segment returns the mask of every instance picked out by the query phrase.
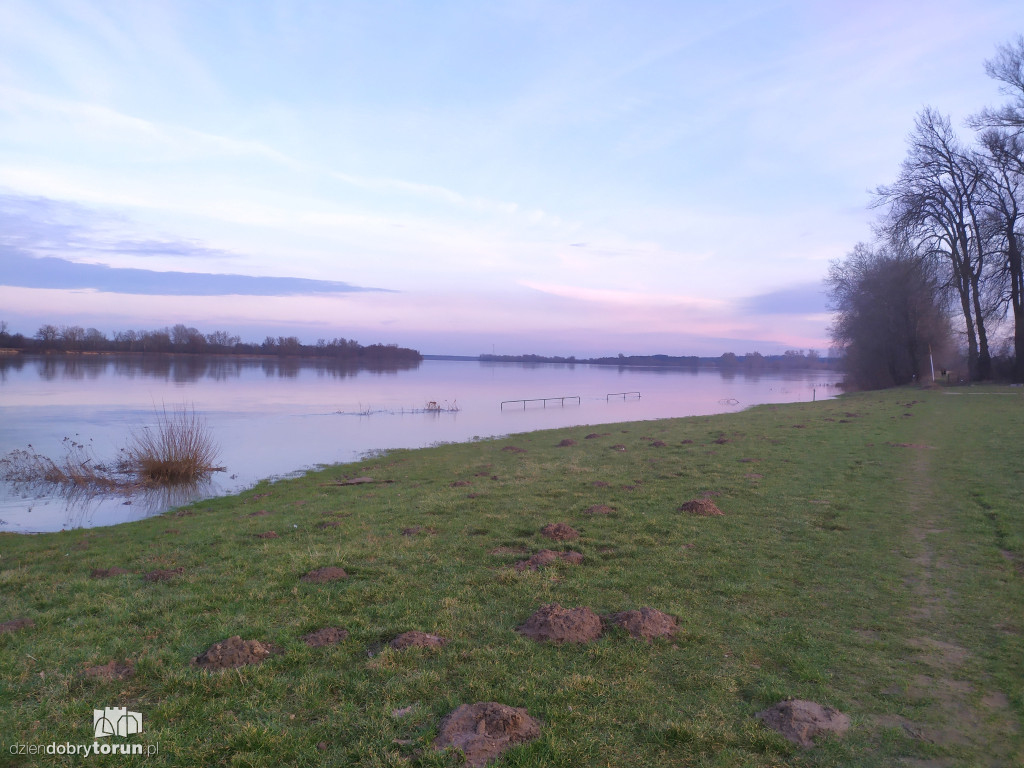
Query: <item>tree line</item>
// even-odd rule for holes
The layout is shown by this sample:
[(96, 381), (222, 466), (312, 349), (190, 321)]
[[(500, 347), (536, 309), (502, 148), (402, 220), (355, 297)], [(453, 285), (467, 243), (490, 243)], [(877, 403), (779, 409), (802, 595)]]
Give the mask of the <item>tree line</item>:
[(262, 343), (245, 343), (239, 336), (220, 330), (205, 334), (195, 328), (181, 324), (154, 330), (134, 330), (116, 331), (111, 338), (96, 328), (85, 328), (75, 325), (42, 325), (32, 337), (18, 333), (9, 333), (6, 321), (0, 321), (0, 348), (39, 353), (64, 352), (86, 352), (210, 354), (267, 355), (326, 358), (349, 361), (373, 361), (418, 362), (423, 359), (419, 351), (392, 344), (375, 344), (364, 346), (354, 340), (342, 338), (319, 339), (315, 345), (304, 345), (297, 336), (267, 336)]
[[(1024, 382), (1024, 52), (1023, 35), (1012, 43), (998, 47), (996, 55), (984, 64), (986, 73), (997, 81), (1008, 102), (997, 108), (983, 109), (966, 121), (973, 139), (965, 142), (954, 128), (948, 116), (929, 106), (918, 114), (908, 141), (908, 151), (895, 182), (876, 188), (871, 206), (879, 212), (874, 228), (874, 242), (858, 244), (846, 258), (832, 263), (827, 282), (836, 320), (831, 329), (833, 341), (844, 353), (852, 384), (866, 389), (890, 386), (917, 380), (928, 370), (929, 351), (938, 354), (966, 350), (966, 378), (971, 381), (987, 380), (1001, 374)], [(994, 336), (1008, 317), (1012, 343), (1001, 354)]]
[(787, 350), (783, 355), (763, 355), (755, 351), (739, 356), (730, 352), (717, 357), (673, 356), (663, 354), (627, 356), (621, 353), (614, 357), (584, 358), (556, 356), (545, 356), (534, 354), (513, 355), (479, 354), (479, 360), (485, 362), (546, 363), (685, 368), (717, 367), (726, 372), (742, 371), (746, 373), (755, 373), (767, 371), (821, 369), (832, 367), (829, 359), (821, 357), (815, 349), (806, 350)]

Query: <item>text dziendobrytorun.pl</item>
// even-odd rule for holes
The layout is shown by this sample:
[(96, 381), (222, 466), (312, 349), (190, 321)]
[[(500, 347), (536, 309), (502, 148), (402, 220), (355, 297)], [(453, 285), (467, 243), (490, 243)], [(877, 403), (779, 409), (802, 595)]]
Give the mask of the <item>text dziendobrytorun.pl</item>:
[(139, 755), (149, 757), (157, 755), (159, 751), (159, 743), (148, 744), (106, 743), (95, 741), (91, 743), (72, 743), (68, 742), (60, 743), (38, 744), (16, 743), (10, 745), (9, 752), (14, 755), (73, 755), (80, 756), (103, 755)]

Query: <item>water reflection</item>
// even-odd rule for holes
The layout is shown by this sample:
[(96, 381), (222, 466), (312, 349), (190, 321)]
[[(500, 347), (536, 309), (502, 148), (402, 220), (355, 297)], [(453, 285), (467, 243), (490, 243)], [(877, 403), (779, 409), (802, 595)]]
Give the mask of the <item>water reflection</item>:
[[(192, 407), (207, 422), (228, 471), (189, 491), (138, 493), (129, 498), (52, 493), (40, 499), (0, 482), (0, 530), (55, 530), (72, 525), (107, 525), (140, 518), (198, 498), (239, 492), (266, 478), (280, 477), (321, 465), (354, 461), (373, 451), (422, 446), (544, 429), (726, 412), (757, 404), (820, 400), (838, 394), (836, 374), (828, 371), (765, 372), (758, 375), (715, 369), (601, 366), (579, 363), (525, 363), (428, 360), (402, 366), (354, 366), (326, 360), (225, 356), (14, 355), (0, 358), (0, 456), (31, 444), (39, 454), (59, 457), (65, 437), (94, 446), (100, 458), (115, 457), (133, 432), (151, 423), (161, 403)], [(571, 407), (500, 408), (501, 402), (553, 396), (580, 396)], [(639, 398), (607, 397), (621, 392), (641, 392)]]
[(110, 373), (128, 379), (143, 377), (183, 384), (195, 383), (203, 379), (225, 381), (241, 378), (247, 371), (258, 370), (269, 378), (296, 379), (304, 368), (315, 370), (318, 375), (339, 379), (351, 378), (363, 372), (379, 374), (396, 374), (402, 371), (415, 370), (421, 363), (417, 361), (382, 362), (378, 361), (355, 362), (338, 360), (285, 357), (244, 357), (229, 355), (151, 355), (87, 354), (0, 355), (0, 382), (6, 381), (10, 373), (21, 372), (26, 366), (35, 368), (39, 377), (45, 381), (66, 380), (73, 381), (94, 380)]
[[(113, 491), (93, 486), (59, 485), (43, 482), (28, 483), (24, 482), (12, 483), (12, 489), (18, 496), (26, 501), (26, 511), (30, 519), (34, 511), (33, 502), (58, 503), (63, 509), (61, 528), (91, 527), (98, 516), (117, 504), (126, 508), (121, 519), (140, 519), (161, 513), (172, 508), (217, 495), (217, 484), (208, 478), (202, 481), (184, 483), (168, 487), (136, 488)], [(51, 524), (46, 530), (56, 530)], [(0, 520), (4, 525), (9, 521)], [(27, 530), (36, 530), (30, 526)]]

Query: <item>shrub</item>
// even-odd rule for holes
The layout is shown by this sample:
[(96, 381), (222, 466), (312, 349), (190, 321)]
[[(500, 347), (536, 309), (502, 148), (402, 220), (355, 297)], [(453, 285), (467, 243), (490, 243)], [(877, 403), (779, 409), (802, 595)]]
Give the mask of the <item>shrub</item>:
[(224, 470), (216, 465), (220, 449), (214, 441), (204, 420), (195, 413), (194, 408), (183, 407), (170, 413), (164, 407), (157, 415), (157, 424), (132, 433), (130, 446), (126, 449), (127, 462), (145, 484), (172, 485), (195, 482), (215, 471)]

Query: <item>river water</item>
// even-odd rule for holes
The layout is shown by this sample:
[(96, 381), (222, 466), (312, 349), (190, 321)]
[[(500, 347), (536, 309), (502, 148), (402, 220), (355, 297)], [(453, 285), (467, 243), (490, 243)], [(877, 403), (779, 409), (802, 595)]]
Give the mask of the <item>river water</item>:
[[(257, 358), (171, 356), (149, 359), (108, 356), (0, 357), (0, 456), (28, 447), (40, 454), (59, 460), (69, 440), (84, 446), (99, 461), (112, 459), (128, 444), (131, 434), (157, 422), (157, 411), (192, 408), (207, 424), (220, 449), (219, 463), (226, 467), (205, 486), (181, 497), (139, 492), (130, 497), (75, 494), (70, 497), (52, 488), (28, 487), (0, 481), (0, 531), (34, 532), (114, 524), (142, 518), (193, 499), (242, 491), (262, 479), (284, 477), (316, 466), (355, 461), (373, 451), (416, 447), (551, 428), (730, 412), (761, 403), (808, 401), (836, 396), (841, 375), (826, 370), (725, 375), (716, 369), (621, 368), (615, 366), (496, 363), (430, 360), (408, 369), (371, 370), (308, 362)], [(432, 400), (442, 411), (426, 409)]]

